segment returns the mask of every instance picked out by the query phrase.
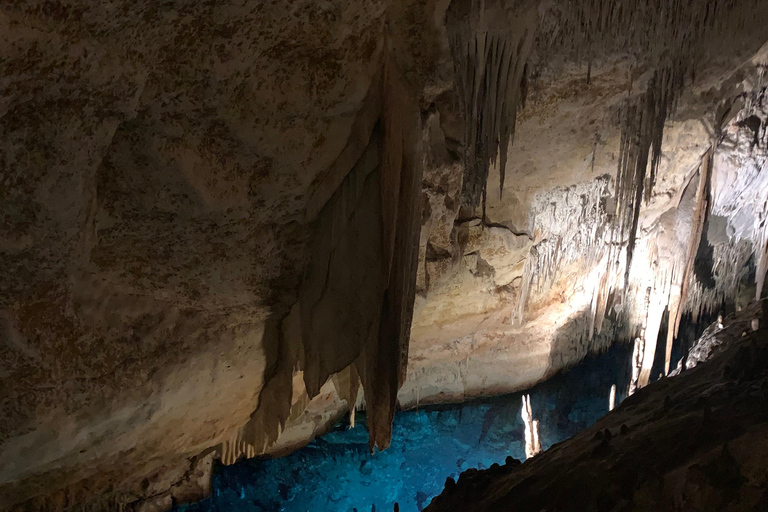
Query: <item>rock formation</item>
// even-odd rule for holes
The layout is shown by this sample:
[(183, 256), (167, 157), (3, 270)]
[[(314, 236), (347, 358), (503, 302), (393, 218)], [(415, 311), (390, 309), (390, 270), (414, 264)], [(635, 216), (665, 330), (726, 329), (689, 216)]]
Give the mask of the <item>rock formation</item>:
[(525, 446), (526, 458), (531, 458), (541, 452), (542, 448), (539, 439), (539, 421), (534, 419), (531, 406), (530, 395), (523, 395), (522, 399), (521, 416), (523, 420), (525, 428), (524, 436), (525, 440)]
[(660, 336), (669, 371), (672, 343), (683, 325), (762, 296), (768, 262), (768, 201), (766, 84), (768, 7), (758, 0), (585, 0), (379, 0), (319, 2), (95, 0), (53, 1), (19, 0), (0, 8), (0, 510), (158, 510), (205, 495), (212, 462), (287, 452), (321, 434), (354, 406), (366, 408), (371, 450), (387, 448), (394, 409), (524, 389), (614, 342), (638, 340), (636, 385), (646, 386)]

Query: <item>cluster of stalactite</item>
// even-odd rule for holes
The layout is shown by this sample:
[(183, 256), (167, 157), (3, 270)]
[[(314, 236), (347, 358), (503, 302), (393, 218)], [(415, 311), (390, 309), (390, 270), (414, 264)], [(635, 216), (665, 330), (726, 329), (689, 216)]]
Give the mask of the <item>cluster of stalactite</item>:
[[(581, 58), (599, 58), (602, 52), (620, 49), (633, 55), (640, 65), (650, 65), (652, 71), (646, 73), (649, 78), (642, 92), (633, 96), (630, 82), (630, 96), (617, 114), (617, 122), (621, 130), (621, 141), (616, 179), (615, 240), (626, 245), (625, 285), (628, 278), (634, 253), (641, 203), (650, 201), (659, 167), (665, 123), (674, 112), (679, 97), (686, 85), (694, 79), (696, 67), (713, 40), (726, 45), (726, 39), (744, 29), (756, 4), (754, 0), (719, 0), (704, 2), (649, 0), (620, 3), (601, 0), (587, 2), (567, 2), (565, 11), (572, 23), (565, 23), (560, 39), (555, 38), (554, 45), (563, 44), (565, 35), (583, 52)], [(631, 24), (635, 30), (625, 29)]]
[[(521, 294), (526, 299), (531, 293), (556, 280), (565, 262), (578, 261), (592, 271), (583, 277), (583, 285), (593, 287), (589, 316), (584, 323), (586, 340), (591, 341), (594, 332), (599, 334), (608, 312), (614, 315), (610, 334), (618, 338), (635, 339), (636, 374), (634, 386), (642, 387), (649, 382), (660, 329), (666, 316), (668, 323), (665, 352), (666, 371), (669, 370), (672, 344), (678, 333), (683, 314), (690, 313), (696, 318), (701, 313), (715, 312), (726, 301), (734, 301), (749, 272), (749, 260), (758, 261), (763, 225), (760, 220), (765, 214), (759, 200), (740, 202), (738, 198), (726, 198), (753, 217), (752, 241), (735, 238), (722, 242), (716, 233), (708, 235), (706, 231), (712, 200), (713, 149), (702, 156), (699, 166), (691, 172), (680, 191), (678, 202), (652, 225), (640, 240), (638, 262), (627, 272), (625, 261), (626, 245), (613, 243), (612, 217), (605, 212), (606, 186), (601, 180), (571, 188), (584, 207), (581, 213), (568, 209), (568, 194), (558, 190), (541, 194), (542, 202), (533, 201), (531, 231), (541, 230), (546, 238), (534, 245), (524, 267)], [(526, 301), (521, 300), (516, 311), (517, 320), (522, 322)], [(763, 194), (762, 187), (756, 187), (757, 195)], [(708, 250), (712, 253), (707, 258), (701, 255)], [(757, 168), (764, 168), (764, 163), (756, 163)], [(754, 177), (765, 177), (760, 172)], [(697, 270), (697, 264), (706, 268)], [(716, 239), (710, 244), (708, 237)], [(697, 263), (697, 255), (703, 259)]]
[(638, 0), (623, 2), (608, 0), (562, 0), (548, 3), (542, 11), (538, 2), (527, 0), (454, 0), (447, 11), (446, 22), (454, 65), (456, 89), (465, 122), (463, 203), (475, 208), (486, 195), (489, 166), (499, 160), (500, 194), (503, 189), (508, 147), (514, 135), (518, 107), (526, 100), (528, 61), (534, 51), (539, 62), (567, 56), (586, 62), (619, 51), (635, 56), (639, 67), (650, 66), (653, 71), (646, 92), (628, 100), (619, 117), (623, 135), (618, 177), (620, 233), (627, 238), (630, 246), (627, 256), (631, 261), (640, 197), (650, 197), (658, 164), (664, 125), (686, 80), (694, 75), (696, 63), (714, 35), (737, 34), (749, 27), (753, 10), (760, 0)]
[[(737, 37), (753, 23), (756, 0), (718, 0), (710, 2), (643, 0), (628, 2), (566, 0), (547, 4), (540, 19), (534, 51), (539, 62), (549, 62), (554, 55), (590, 62), (620, 50), (634, 57), (643, 73), (628, 77), (628, 99), (616, 110), (615, 121), (621, 132), (617, 174), (614, 184), (613, 208), (602, 216), (578, 220), (600, 235), (586, 240), (571, 238), (578, 230), (568, 225), (563, 233), (547, 225), (525, 264), (520, 295), (515, 315), (520, 323), (533, 288), (554, 279), (561, 264), (589, 255), (584, 262), (588, 269), (598, 262), (598, 276), (589, 280), (594, 289), (588, 326), (588, 339), (598, 332), (609, 310), (616, 316), (623, 336), (638, 339), (638, 386), (648, 383), (662, 318), (668, 313), (665, 371), (669, 371), (671, 348), (684, 313), (711, 312), (725, 300), (735, 298), (744, 274), (744, 249), (738, 237), (725, 246), (713, 247), (713, 283), (703, 283), (696, 274), (696, 261), (711, 205), (710, 192), (714, 148), (707, 152), (689, 180), (675, 211), (687, 217), (688, 236), (680, 238), (669, 235), (657, 244), (653, 232), (644, 240), (642, 265), (633, 265), (639, 237), (638, 228), (642, 204), (650, 202), (660, 165), (665, 124), (673, 113), (686, 86), (694, 80), (696, 67), (707, 50)], [(748, 236), (755, 261), (758, 298), (768, 264), (768, 223), (756, 219), (755, 228)], [(765, 131), (760, 119), (756, 121), (754, 145), (758, 146)], [(762, 104), (762, 92), (753, 92), (747, 100), (748, 106)], [(729, 263), (737, 265), (737, 277), (724, 271)], [(573, 216), (561, 215), (558, 220), (565, 223)], [(666, 222), (678, 223), (683, 221), (668, 216)], [(568, 239), (573, 239), (575, 250), (567, 248)]]
[(615, 220), (616, 240), (626, 241), (626, 278), (631, 267), (642, 200), (649, 201), (656, 179), (661, 155), (664, 126), (668, 116), (673, 110), (676, 99), (684, 85), (682, 65), (662, 67), (656, 70), (648, 84), (647, 90), (636, 98), (628, 100), (620, 112), (621, 139), (619, 155), (619, 165), (615, 185), (616, 195)]
[(744, 283), (748, 281), (750, 270), (749, 262), (753, 256), (754, 248), (752, 242), (745, 240), (716, 244), (712, 249), (712, 264), (711, 271), (712, 275), (711, 284), (703, 282), (699, 279), (692, 279), (690, 283), (690, 289), (687, 297), (686, 310), (692, 314), (692, 321), (697, 322), (700, 317), (716, 314), (721, 308), (723, 304), (734, 300), (736, 293)]
[(527, 63), (533, 43), (536, 27), (538, 2), (531, 0), (455, 0), (448, 9), (446, 22), (454, 65), (456, 89), (465, 123), (464, 144), (464, 174), (462, 200), (464, 206), (474, 209), (482, 200), (484, 208), (490, 164), (498, 161), (500, 176), (500, 194), (503, 189), (508, 147), (514, 136), (517, 110), (525, 100), (527, 88)]
[[(756, 271), (755, 280), (756, 289), (754, 298), (759, 299), (765, 284), (765, 277), (768, 270), (768, 176), (765, 170), (768, 165), (768, 131), (765, 126), (768, 121), (768, 105), (766, 101), (768, 64), (762, 63), (752, 84), (752, 89), (744, 94), (745, 107), (736, 124), (738, 130), (730, 137), (724, 137), (723, 145), (729, 147), (735, 164), (739, 166), (740, 173), (730, 187), (722, 195), (728, 197), (737, 204), (744, 204), (736, 214), (742, 220), (734, 231), (738, 232), (741, 237), (752, 242)], [(718, 214), (734, 213), (726, 201), (716, 201), (713, 213)], [(744, 218), (743, 214), (745, 209), (749, 212), (749, 205), (753, 210)]]
[[(734, 304), (744, 294), (750, 273), (754, 270), (755, 298), (761, 298), (766, 269), (760, 261), (766, 250), (765, 234), (768, 211), (768, 161), (765, 143), (760, 135), (767, 115), (758, 101), (746, 101), (747, 107), (740, 112), (728, 128), (729, 132), (717, 147), (705, 153), (698, 168), (683, 188), (677, 208), (659, 219), (655, 227), (644, 239), (642, 264), (638, 263), (631, 269), (630, 284), (622, 294), (632, 313), (631, 324), (638, 327), (631, 335), (635, 337), (635, 374), (631, 388), (641, 387), (648, 383), (656, 349), (658, 334), (666, 312), (668, 316), (664, 372), (669, 373), (672, 344), (678, 334), (682, 316), (690, 312), (693, 322), (703, 315), (710, 315), (720, 311), (724, 303)], [(749, 95), (762, 97), (765, 90), (761, 85)]]
[[(524, 98), (526, 61), (534, 51), (539, 62), (545, 63), (555, 55), (589, 61), (619, 51), (633, 55), (640, 69), (649, 68), (639, 79), (639, 92), (633, 92), (633, 76), (628, 80), (629, 97), (617, 111), (616, 121), (622, 131), (615, 188), (613, 219), (605, 245), (576, 240), (570, 247), (561, 233), (545, 228), (546, 236), (534, 247), (525, 265), (516, 316), (520, 323), (533, 285), (550, 282), (561, 264), (572, 260), (586, 248), (599, 247), (589, 252), (592, 260), (604, 258), (607, 267), (596, 288), (589, 331), (590, 339), (594, 329), (599, 330), (606, 311), (608, 298), (617, 287), (627, 292), (635, 249), (641, 205), (651, 198), (659, 167), (665, 123), (674, 111), (681, 93), (694, 74), (698, 62), (707, 48), (739, 33), (749, 26), (757, 0), (721, 0), (694, 2), (683, 0), (637, 0), (628, 2), (563, 0), (549, 3), (540, 10), (537, 5), (523, 0), (517, 2), (453, 0), (447, 14), (446, 20), (455, 70), (456, 89), (465, 121), (463, 203), (474, 208), (486, 195), (489, 166), (499, 158), (500, 185), (503, 189), (508, 145), (513, 135), (517, 108)], [(692, 254), (688, 251), (684, 256), (686, 264), (670, 273), (675, 288), (682, 287), (682, 303), (686, 302)], [(603, 235), (607, 228), (603, 218), (585, 224)], [(674, 300), (675, 326), (679, 323), (682, 306)], [(616, 275), (623, 272), (624, 283), (616, 283)], [(763, 262), (768, 267), (768, 251)]]
[[(635, 338), (634, 368), (638, 374), (633, 376), (634, 385), (641, 388), (650, 381), (650, 374), (657, 346), (659, 332), (666, 312), (668, 316), (668, 324), (665, 353), (665, 373), (669, 370), (672, 344), (678, 333), (683, 313), (692, 306), (688, 297), (694, 271), (694, 266), (709, 209), (712, 161), (712, 151), (708, 150), (703, 156), (700, 164), (684, 186), (676, 206), (658, 218), (650, 232), (643, 238), (641, 250), (642, 258), (632, 268), (624, 271), (625, 279), (613, 280), (625, 303), (626, 319), (629, 327), (628, 334)], [(602, 292), (602, 296), (609, 297), (613, 290)]]
[(687, 82), (693, 80), (697, 64), (708, 49), (736, 37), (754, 22), (754, 10), (760, 3), (756, 0), (721, 0), (693, 2), (686, 0), (637, 0), (628, 2), (568, 0), (552, 3), (544, 15), (548, 20), (538, 31), (536, 50), (544, 60), (553, 53), (591, 62), (616, 51), (626, 52), (637, 60), (639, 68), (649, 67), (647, 83), (639, 94), (632, 94), (632, 84), (630, 79), (630, 96), (617, 113), (616, 120), (621, 130), (621, 141), (615, 187), (616, 201), (613, 246), (625, 248), (625, 288), (628, 280), (635, 247), (641, 202), (650, 200), (658, 171), (665, 123), (675, 109), (677, 101)]
[[(697, 175), (696, 190), (693, 203), (689, 237), (681, 260), (676, 260), (673, 265), (674, 276), (671, 282), (677, 293), (670, 293), (668, 304), (669, 316), (665, 354), (665, 374), (669, 373), (671, 354), (674, 340), (678, 335), (681, 321), (688, 298), (694, 267), (695, 260), (701, 242), (706, 219), (710, 205), (710, 195), (712, 164), (712, 154), (710, 149), (703, 157)], [(693, 187), (693, 180), (689, 187)]]
[[(264, 453), (279, 437), (287, 421), (303, 413), (308, 402), (331, 378), (339, 398), (346, 401), (353, 416), (359, 390), (364, 392), (370, 448), (386, 449), (389, 445), (398, 390), (405, 378), (410, 330), (415, 294), (421, 200), (421, 161), (418, 140), (420, 120), (418, 107), (406, 89), (394, 60), (390, 56), (385, 59), (380, 79), (381, 88), (368, 96), (368, 102), (379, 109), (376, 117), (360, 124), (370, 135), (365, 143), (356, 142), (349, 159), (353, 164), (323, 206), (319, 207), (313, 224), (310, 260), (299, 293), (298, 301), (288, 314), (268, 322), (263, 338), (267, 367), (258, 405), (248, 422), (219, 448), (223, 463), (229, 464), (241, 457)], [(303, 376), (303, 385), (296, 385), (296, 375)]]
[[(738, 113), (712, 149), (706, 152), (699, 167), (683, 189), (677, 209), (677, 228), (665, 230), (678, 233), (678, 239), (660, 252), (652, 250), (661, 238), (653, 233), (646, 244), (651, 250), (646, 254), (653, 279), (642, 279), (643, 268), (633, 268), (633, 281), (646, 287), (646, 300), (640, 305), (635, 301), (635, 311), (639, 313), (641, 330), (635, 344), (642, 351), (636, 385), (641, 387), (648, 382), (664, 313), (668, 313), (664, 373), (670, 372), (672, 343), (678, 334), (682, 315), (689, 313), (695, 322), (702, 314), (710, 315), (720, 311), (724, 303), (735, 303), (743, 293), (752, 268), (755, 274), (755, 298), (761, 298), (767, 263), (761, 260), (766, 253), (766, 221), (768, 217), (768, 162), (763, 120), (768, 118), (763, 102), (765, 91), (763, 65), (757, 65), (751, 90), (742, 93), (745, 107)], [(687, 239), (679, 237), (680, 231), (688, 233)], [(750, 89), (749, 80), (744, 86)]]
[(570, 187), (559, 187), (537, 193), (532, 203), (530, 211), (528, 231), (534, 234), (536, 241), (524, 263), (521, 291), (516, 312), (516, 322), (522, 323), (525, 308), (532, 291), (539, 293), (546, 290), (555, 280), (558, 270), (563, 266), (578, 260), (583, 260), (588, 269), (594, 266), (603, 256), (609, 218), (604, 206), (608, 194), (609, 178), (604, 176), (592, 181), (576, 184)]
[(760, 5), (760, 0), (629, 0), (621, 2), (610, 0), (557, 0), (547, 3), (542, 13), (542, 22), (536, 41), (536, 51), (545, 57), (556, 54), (560, 57), (585, 61), (620, 52), (635, 56), (649, 63), (657, 63), (666, 57), (701, 51), (704, 41), (712, 35), (738, 37), (738, 32), (753, 25), (755, 8)]

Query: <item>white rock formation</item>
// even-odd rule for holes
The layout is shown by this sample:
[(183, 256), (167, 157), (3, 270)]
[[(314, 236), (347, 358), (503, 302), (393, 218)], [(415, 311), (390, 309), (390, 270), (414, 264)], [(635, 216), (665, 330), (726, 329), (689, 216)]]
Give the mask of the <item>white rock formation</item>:
[(542, 451), (542, 448), (539, 439), (539, 422), (533, 418), (533, 415), (531, 407), (530, 395), (522, 395), (521, 419), (522, 418), (524, 425), (525, 451), (526, 455), (526, 460), (533, 457)]

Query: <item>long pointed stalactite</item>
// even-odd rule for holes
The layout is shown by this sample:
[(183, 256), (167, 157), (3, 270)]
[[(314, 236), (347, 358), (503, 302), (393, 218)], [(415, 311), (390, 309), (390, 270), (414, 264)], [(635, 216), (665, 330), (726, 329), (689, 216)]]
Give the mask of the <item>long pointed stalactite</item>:
[[(703, 156), (700, 164), (684, 188), (678, 206), (661, 216), (657, 222), (657, 228), (662, 235), (648, 241), (647, 245), (653, 272), (647, 288), (645, 306), (645, 320), (641, 335), (644, 348), (637, 385), (642, 388), (649, 383), (661, 327), (665, 313), (668, 312), (668, 322), (665, 353), (665, 375), (669, 370), (673, 340), (677, 337), (681, 319), (685, 308), (695, 259), (703, 234), (703, 230), (709, 209), (711, 163), (712, 153), (710, 148)], [(687, 237), (676, 234), (686, 230)]]
[(636, 239), (642, 201), (650, 201), (661, 157), (664, 126), (668, 116), (673, 111), (676, 99), (683, 87), (683, 69), (679, 66), (668, 66), (657, 70), (653, 75), (645, 92), (633, 100), (628, 100), (620, 114), (621, 138), (619, 157), (619, 165), (616, 178), (616, 228), (618, 232), (618, 239), (626, 244), (625, 288), (629, 277)]

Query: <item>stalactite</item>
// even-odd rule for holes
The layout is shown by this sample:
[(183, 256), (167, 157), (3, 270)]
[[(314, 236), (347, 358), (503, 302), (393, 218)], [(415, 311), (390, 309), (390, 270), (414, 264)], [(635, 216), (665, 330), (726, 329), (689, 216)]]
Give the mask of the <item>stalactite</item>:
[[(630, 54), (637, 62), (635, 69), (649, 69), (640, 77), (630, 77), (629, 97), (617, 110), (616, 122), (622, 131), (615, 184), (615, 207), (611, 229), (598, 222), (586, 225), (599, 227), (600, 242), (590, 247), (591, 261), (606, 260), (606, 270), (597, 280), (592, 298), (589, 336), (600, 329), (612, 296), (626, 303), (634, 299), (620, 296), (630, 293), (630, 275), (635, 257), (641, 206), (651, 200), (660, 164), (665, 123), (675, 110), (678, 99), (712, 40), (726, 41), (748, 26), (758, 0), (714, 0), (710, 2), (690, 2), (686, 0), (636, 0), (625, 2), (606, 0), (565, 0), (543, 4), (532, 50), (538, 62), (548, 66), (555, 55), (590, 63), (617, 52)], [(499, 27), (495, 22), (506, 17), (498, 2), (455, 1), (447, 13), (447, 24), (456, 74), (456, 86), (465, 120), (465, 190), (467, 202), (475, 206), (485, 191), (488, 172), (487, 163), (499, 152), (503, 159), (507, 153), (498, 149), (497, 123), (507, 121), (502, 109), (489, 107), (489, 98), (498, 97), (499, 88), (488, 87), (488, 77), (498, 75), (499, 65), (515, 68), (522, 54), (497, 53), (510, 38), (520, 37), (520, 23)], [(532, 292), (539, 292), (556, 278), (558, 267), (573, 260), (577, 243), (572, 246), (570, 234), (541, 229), (542, 236), (526, 261), (515, 316), (516, 322), (521, 323)], [(672, 306), (673, 337), (689, 295), (701, 296), (691, 278), (691, 249), (681, 254), (686, 264), (665, 269), (665, 281), (652, 284), (653, 304), (644, 308), (646, 353), (655, 349), (657, 336), (651, 327), (661, 321), (661, 304)], [(763, 240), (756, 253), (760, 270), (768, 270), (768, 240)], [(517, 93), (517, 82), (501, 81), (501, 85)], [(617, 272), (623, 272), (623, 283), (615, 279)], [(759, 289), (765, 272), (758, 272)], [(504, 180), (504, 163), (502, 159), (500, 176)], [(523, 6), (515, 5), (516, 12), (524, 12)], [(648, 367), (640, 380), (647, 380)], [(693, 237), (688, 246), (699, 243)]]
[(756, 245), (756, 252), (758, 256), (756, 267), (756, 283), (755, 300), (760, 300), (765, 280), (766, 272), (768, 272), (768, 219), (763, 221), (762, 231)]
[[(398, 390), (406, 375), (408, 346), (414, 301), (421, 213), (421, 160), (419, 146), (420, 112), (405, 85), (392, 55), (387, 55), (380, 78), (380, 94), (369, 93), (369, 99), (381, 108), (380, 117), (358, 159), (324, 205), (316, 208), (310, 252), (311, 256), (299, 293), (298, 302), (287, 316), (269, 323), (264, 335), (267, 366), (258, 404), (249, 421), (219, 448), (224, 464), (232, 463), (240, 456), (264, 453), (278, 438), (292, 412), (292, 402), (301, 405), (318, 394), (323, 385), (332, 377), (341, 399), (347, 402), (352, 420), (361, 382), (365, 393), (370, 448), (385, 449), (389, 444)], [(298, 397), (294, 397), (294, 371), (301, 368), (305, 388)]]
[(625, 288), (624, 299), (628, 300), (633, 295), (639, 295), (639, 290), (645, 289), (644, 300), (638, 305), (634, 299), (631, 309), (634, 318), (630, 320), (640, 326), (640, 336), (643, 346), (642, 354), (636, 355), (640, 370), (635, 383), (635, 387), (642, 387), (648, 384), (658, 342), (659, 332), (665, 312), (669, 312), (665, 355), (666, 367), (669, 363), (672, 344), (679, 331), (680, 319), (691, 303), (689, 296), (694, 297), (697, 292), (693, 275), (694, 265), (701, 241), (704, 236), (704, 228), (709, 210), (712, 157), (711, 151), (707, 151), (702, 157), (700, 164), (680, 192), (680, 198), (678, 204), (661, 215), (647, 231), (640, 248), (643, 265), (636, 267), (631, 275), (632, 286)]
[(648, 288), (646, 296), (646, 315), (643, 330), (643, 350), (640, 372), (636, 385), (641, 388), (646, 386), (650, 381), (651, 373), (658, 340), (659, 333), (664, 315), (672, 292), (672, 286), (677, 270), (675, 263), (670, 267), (664, 264), (659, 265), (661, 261), (655, 253), (652, 257), (653, 285)]
[(594, 272), (598, 272), (599, 278), (595, 280), (593, 295), (590, 305), (590, 315), (587, 335), (589, 340), (591, 341), (595, 332), (599, 335), (602, 331), (603, 324), (607, 311), (610, 292), (616, 285), (617, 277), (616, 272), (612, 272), (612, 265), (609, 263), (610, 259), (610, 251), (604, 251), (604, 255), (596, 266)]
[(219, 450), (223, 464), (232, 464), (241, 456), (251, 457), (265, 452), (278, 438), (291, 414), (293, 399), (293, 374), (300, 363), (302, 347), (298, 329), (299, 315), (298, 306), (294, 306), (289, 314), (283, 318), (272, 318), (267, 321), (262, 339), (267, 361), (264, 377), (264, 384), (259, 396), (258, 405), (246, 424), (235, 432), (230, 439), (221, 444)]
[[(642, 312), (640, 322), (639, 336), (635, 338), (632, 360), (632, 374), (628, 394), (629, 395), (633, 394), (636, 389), (643, 386), (643, 373), (645, 373), (645, 377), (649, 379), (650, 373), (650, 367), (653, 357), (651, 352), (650, 362), (646, 356), (649, 352), (647, 345), (649, 339), (653, 336), (657, 336), (658, 330), (656, 326), (656, 334), (648, 334), (653, 332), (653, 328), (649, 323), (649, 316), (651, 316), (651, 312), (659, 301), (654, 301), (654, 286), (648, 286), (645, 290), (643, 295), (642, 306), (636, 309)], [(653, 341), (655, 346), (655, 337)]]
[(523, 322), (525, 309), (529, 298), (534, 276), (534, 272), (533, 268), (536, 264), (537, 258), (537, 250), (535, 246), (530, 249), (531, 250), (525, 261), (522, 274), (522, 280), (515, 313), (513, 319), (520, 326)]
[[(608, 276), (618, 266), (624, 267), (624, 283), (619, 287), (627, 293), (636, 244), (641, 202), (650, 200), (658, 171), (665, 122), (675, 108), (677, 100), (712, 34), (727, 37), (726, 33), (739, 33), (732, 28), (744, 26), (757, 2), (753, 0), (698, 2), (644, 0), (618, 3), (606, 0), (554, 2), (543, 15), (547, 19), (537, 36), (535, 52), (545, 63), (550, 55), (569, 55), (579, 60), (591, 62), (596, 58), (618, 51), (629, 53), (640, 62), (650, 64), (649, 78), (643, 91), (630, 97), (618, 111), (617, 122), (621, 129), (619, 161), (615, 184), (616, 199), (614, 232), (608, 259)], [(592, 310), (598, 330), (600, 316), (611, 288), (607, 282), (594, 297)], [(617, 256), (624, 253), (624, 264), (616, 265)], [(651, 317), (654, 323), (659, 314), (654, 310)], [(679, 321), (679, 310), (675, 315)]]
[[(760, 64), (746, 91), (742, 96), (744, 107), (726, 129), (721, 131), (720, 147), (715, 156), (717, 167), (717, 183), (713, 183), (713, 214), (725, 219), (732, 238), (738, 246), (733, 244), (725, 250), (715, 249), (715, 265), (720, 261), (741, 264), (743, 243), (749, 243), (754, 260), (755, 276), (755, 299), (761, 296), (768, 264), (768, 171), (768, 142), (765, 129), (768, 112), (766, 101), (765, 65)], [(701, 294), (705, 303), (712, 300), (713, 291), (702, 289)], [(726, 291), (721, 284), (726, 279), (720, 279), (715, 293), (721, 295)]]
[(608, 0), (562, 0), (544, 5), (542, 28), (537, 36), (536, 51), (542, 56), (559, 55), (586, 62), (619, 52), (638, 56), (651, 63), (658, 62), (663, 57), (670, 54), (670, 50), (693, 51), (713, 34), (735, 38), (738, 30), (743, 30), (751, 19), (755, 10), (760, 4), (760, 0), (711, 0), (704, 2), (694, 2), (687, 0), (630, 0), (619, 2)]
[(329, 376), (346, 368), (359, 356), (361, 348), (378, 326), (384, 283), (381, 273), (386, 269), (383, 254), (381, 171), (379, 163), (381, 156), (379, 145), (383, 136), (380, 124), (374, 131), (363, 155), (322, 209), (315, 223), (311, 252), (312, 256), (305, 274), (299, 297), (301, 317), (301, 337), (304, 349), (304, 377), (309, 397), (316, 395)]
[(382, 277), (385, 288), (380, 304), (378, 326), (363, 342), (361, 354), (355, 363), (364, 388), (369, 434), (369, 446), (372, 451), (377, 447), (382, 450), (389, 446), (398, 391), (406, 377), (409, 338), (415, 298), (421, 212), (422, 161), (418, 144), (418, 130), (420, 126), (420, 111), (406, 88), (394, 59), (390, 56), (385, 63), (382, 122), (383, 136), (381, 147), (381, 191), (383, 234), (383, 258)]
[(691, 279), (688, 294), (685, 300), (685, 310), (691, 312), (694, 322), (702, 315), (717, 313), (725, 301), (731, 303), (737, 299), (745, 285), (751, 269), (755, 269), (755, 296), (760, 295), (761, 279), (765, 274), (763, 255), (768, 236), (768, 172), (768, 143), (763, 135), (767, 114), (764, 98), (766, 91), (764, 77), (765, 69), (758, 64), (755, 76), (748, 80), (751, 84), (743, 94), (744, 107), (728, 125), (719, 130), (720, 141), (713, 159), (711, 213), (721, 224), (720, 232), (713, 234), (711, 253), (711, 282), (701, 282), (697, 279)]
[(733, 302), (740, 291), (742, 284), (746, 282), (749, 274), (749, 268), (748, 264), (753, 254), (753, 247), (750, 241), (746, 240), (717, 244), (713, 249), (713, 263), (712, 270), (715, 285), (711, 287), (706, 286), (697, 280), (692, 280), (686, 300), (684, 311), (689, 311), (692, 315), (692, 320), (696, 323), (701, 316), (711, 315), (717, 312), (725, 302)]
[(649, 201), (655, 183), (661, 156), (664, 126), (668, 115), (672, 112), (677, 98), (684, 85), (683, 78), (685, 68), (681, 63), (683, 59), (677, 59), (675, 64), (657, 69), (650, 80), (646, 91), (634, 99), (628, 100), (620, 114), (620, 124), (622, 132), (619, 156), (619, 164), (616, 179), (616, 226), (621, 240), (625, 240), (627, 245), (626, 254), (625, 287), (628, 282), (635, 246), (642, 199)]
[(355, 423), (355, 410), (361, 385), (359, 376), (355, 364), (352, 364), (338, 373), (333, 375), (332, 380), (335, 388), (340, 399), (344, 400), (347, 404), (349, 408), (350, 427), (354, 429)]
[(463, 204), (474, 209), (486, 195), (489, 166), (498, 160), (500, 177), (500, 195), (503, 191), (508, 147), (514, 136), (517, 111), (525, 98), (526, 84), (525, 79), (526, 65), (532, 46), (537, 22), (537, 2), (530, 0), (507, 2), (500, 0), (454, 0), (448, 9), (446, 23), (454, 65), (456, 88), (465, 122)]
[(618, 111), (617, 122), (622, 130), (616, 184), (616, 240), (626, 245), (625, 284), (626, 289), (634, 255), (640, 207), (643, 199), (647, 202), (651, 197), (659, 165), (665, 122), (675, 109), (677, 100), (715, 34), (721, 43), (737, 36), (748, 25), (759, 0), (715, 0), (708, 2), (691, 2), (683, 0), (638, 0), (623, 2), (608, 0), (567, 0), (546, 5), (534, 52), (545, 63), (551, 55), (566, 56), (590, 63), (596, 58), (618, 52), (631, 55), (641, 64), (650, 65), (648, 84), (641, 93), (632, 95)]
[(539, 293), (546, 290), (556, 279), (560, 268), (570, 263), (583, 259), (585, 266), (590, 268), (603, 257), (604, 240), (609, 224), (609, 218), (603, 206), (609, 182), (607, 175), (591, 181), (581, 183), (568, 187), (560, 187), (539, 193), (534, 197), (529, 216), (528, 231), (541, 233), (544, 238), (533, 246), (524, 264), (522, 282), (515, 315), (516, 323), (522, 323), (526, 305), (533, 290)]
[(535, 282), (537, 292), (541, 292), (543, 288), (548, 287), (553, 281), (560, 263), (560, 258), (563, 253), (561, 245), (562, 240), (559, 236), (544, 240), (532, 247), (524, 264), (520, 296), (518, 298), (517, 321), (520, 325), (523, 321), (524, 311)]
[[(767, 153), (763, 69), (757, 64), (758, 83), (746, 93), (746, 105), (735, 122), (741, 128), (734, 144), (734, 184), (740, 187), (723, 186), (720, 215), (736, 225), (729, 227), (736, 237), (712, 247), (714, 284), (700, 283), (693, 270), (712, 201), (710, 196), (713, 150), (703, 155), (702, 162), (681, 193), (681, 203), (665, 217), (671, 225), (658, 225), (638, 234), (641, 206), (650, 202), (660, 166), (664, 128), (712, 35), (728, 37), (735, 26), (741, 27), (751, 15), (752, 0), (703, 2), (657, 2), (652, 0), (620, 3), (597, 0), (585, 2), (556, 2), (545, 8), (559, 10), (561, 18), (553, 23), (542, 18), (544, 32), (555, 27), (551, 41), (538, 35), (535, 52), (546, 62), (546, 45), (567, 46), (591, 63), (597, 51), (625, 49), (649, 70), (631, 84), (628, 100), (618, 108), (616, 119), (621, 131), (617, 174), (614, 184), (615, 204), (611, 221), (555, 214), (566, 198), (553, 198), (531, 207), (529, 232), (537, 233), (537, 241), (526, 259), (515, 317), (520, 324), (532, 294), (539, 293), (556, 279), (558, 268), (588, 253), (588, 261), (606, 269), (584, 279), (593, 285), (588, 336), (599, 330), (612, 302), (615, 313), (626, 318), (626, 335), (637, 338), (632, 389), (648, 384), (663, 316), (670, 313), (665, 350), (665, 373), (669, 370), (672, 344), (679, 331), (682, 314), (691, 312), (695, 321), (701, 313), (715, 311), (724, 300), (735, 300), (743, 280), (751, 246), (755, 264), (756, 297), (760, 297), (768, 267), (768, 206)], [(581, 225), (594, 227), (598, 235), (584, 241), (570, 225), (563, 230), (550, 225), (567, 225), (569, 219), (577, 219)], [(635, 269), (632, 262), (641, 255), (641, 262)], [(707, 12), (710, 7), (718, 11), (717, 17)], [(624, 30), (630, 21), (635, 30)], [(655, 247), (657, 237), (664, 248)]]
[[(758, 212), (755, 229), (757, 234), (755, 242), (756, 272), (756, 283), (755, 300), (760, 300), (765, 282), (766, 272), (768, 272), (768, 191), (764, 191), (764, 195), (757, 200), (762, 207)], [(766, 92), (765, 80), (766, 68), (764, 64), (759, 69), (755, 90), (749, 96), (747, 112), (752, 118), (758, 111), (764, 119), (757, 117), (758, 125), (754, 131), (754, 137), (751, 149), (759, 152), (764, 173), (767, 159), (768, 161), (768, 140), (761, 142), (764, 140), (760, 133), (761, 129), (764, 131), (766, 113), (764, 107)]]
[(684, 266), (677, 284), (680, 290), (679, 295), (671, 299), (669, 305), (669, 319), (667, 332), (664, 375), (669, 374), (673, 343), (678, 334), (684, 306), (686, 304), (695, 260), (703, 234), (703, 230), (709, 210), (709, 205), (712, 159), (712, 153), (709, 149), (702, 158), (698, 173), (698, 184), (691, 221), (690, 234), (684, 257)]

